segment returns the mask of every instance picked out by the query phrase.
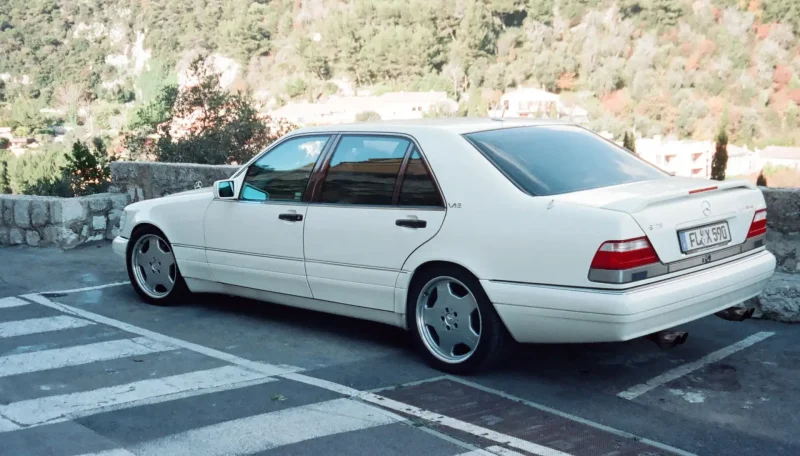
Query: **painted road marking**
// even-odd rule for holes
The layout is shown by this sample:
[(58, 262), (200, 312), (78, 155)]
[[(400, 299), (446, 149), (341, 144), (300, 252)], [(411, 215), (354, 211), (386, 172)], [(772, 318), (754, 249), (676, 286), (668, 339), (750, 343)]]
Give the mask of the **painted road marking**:
[(0, 298), (0, 308), (8, 308), (21, 306), (30, 304), (26, 301), (15, 297), (9, 297), (5, 298)]
[(397, 422), (395, 418), (380, 411), (374, 407), (350, 399), (342, 398), (229, 421), (184, 432), (133, 447), (132, 452), (141, 456), (160, 456), (164, 455), (177, 456), (211, 456), (235, 454), (251, 454), (316, 438), (375, 427)]
[(0, 416), (0, 433), (5, 432), (13, 431), (19, 429), (20, 427), (14, 423)]
[(150, 379), (89, 391), (31, 399), (0, 406), (0, 414), (21, 425), (30, 426), (56, 422), (106, 411), (110, 409), (117, 409), (172, 400), (174, 395), (189, 393), (196, 395), (241, 387), (275, 380), (254, 372), (234, 366), (226, 366), (218, 368), (154, 379)]
[(490, 446), (483, 450), (478, 450), (472, 451), (458, 455), (456, 456), (491, 456), (495, 455), (500, 456), (525, 456), (520, 453), (498, 446)]
[[(217, 350), (161, 334), (64, 304), (57, 303), (37, 294), (27, 294), (24, 298), (57, 310), (126, 331), (177, 346), (271, 376), (279, 377), (326, 389), (364, 402), (367, 407), (375, 404), (374, 411), (391, 415), (387, 408), (399, 413), (392, 417), (398, 422), (408, 422), (407, 418), (399, 414), (411, 415), (419, 418), (437, 420), (432, 424), (442, 424), (442, 419), (456, 429), (476, 437), (539, 455), (544, 454), (566, 455), (566, 453), (536, 444), (495, 431), (488, 432), (486, 428), (441, 415), (369, 392), (363, 392), (350, 387), (299, 373), (304, 370), (299, 367), (283, 365), (273, 365), (251, 361)], [(577, 417), (572, 417), (557, 411), (552, 412), (577, 422), (589, 425), (623, 437), (635, 437)], [(676, 454), (687, 455), (691, 454), (663, 445), (639, 439), (648, 445), (669, 449)], [(447, 440), (455, 440), (431, 428), (421, 428)], [(462, 442), (463, 447), (474, 450), (471, 446)], [(508, 445), (512, 441), (517, 445)]]
[(118, 282), (86, 287), (66, 290), (49, 291), (39, 292), (42, 294), (67, 294), (98, 290), (108, 288), (120, 286), (130, 284), (130, 281), (121, 281), (123, 282)]
[(28, 294), (23, 297), (39, 304), (70, 314), (113, 327), (157, 341), (177, 346), (192, 351), (270, 376), (275, 376), (288, 373), (302, 371), (303, 369), (299, 367), (284, 365), (275, 365), (252, 361), (221, 351), (161, 334), (120, 321), (78, 308), (54, 302), (38, 294)]
[(76, 346), (12, 355), (0, 357), (0, 377), (23, 374), (45, 370), (74, 366), (96, 362), (173, 350), (178, 347), (158, 341), (142, 338), (115, 340)]
[(0, 338), (6, 338), (39, 333), (57, 331), (93, 325), (94, 323), (87, 320), (63, 315), (59, 316), (22, 320), (0, 323)]
[(115, 450), (110, 450), (94, 453), (90, 453), (79, 455), (80, 456), (135, 456), (134, 454), (123, 449), (113, 449)]
[(443, 415), (372, 393), (366, 393), (358, 397), (363, 400), (379, 406), (388, 408), (397, 412), (413, 416), (424, 420), (470, 434), (481, 438), (510, 446), (540, 456), (572, 456), (567, 453), (508, 435), (477, 425)]
[(759, 332), (744, 339), (734, 344), (711, 353), (693, 362), (682, 365), (653, 378), (642, 384), (636, 385), (622, 392), (618, 393), (618, 396), (625, 399), (632, 400), (656, 388), (681, 377), (694, 371), (702, 368), (709, 364), (719, 361), (733, 354), (768, 338), (774, 335), (774, 332)]
[(696, 456), (695, 454), (664, 444), (623, 431), (598, 423), (564, 412), (530, 401), (521, 398), (496, 389), (484, 386), (467, 380), (462, 378), (449, 376), (448, 379), (483, 391), (503, 397), (552, 414), (560, 416), (566, 419), (580, 423), (623, 438), (632, 439), (663, 450), (682, 456)]

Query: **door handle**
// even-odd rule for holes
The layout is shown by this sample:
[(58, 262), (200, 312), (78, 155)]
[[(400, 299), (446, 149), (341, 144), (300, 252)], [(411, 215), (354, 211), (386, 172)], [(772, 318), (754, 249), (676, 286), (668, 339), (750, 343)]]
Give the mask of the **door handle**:
[(397, 226), (412, 228), (416, 229), (417, 228), (424, 228), (427, 226), (427, 222), (425, 220), (413, 219), (399, 219), (395, 221)]
[(292, 213), (281, 213), (283, 214), (279, 214), (278, 219), (293, 222), (301, 221), (304, 219), (303, 218), (302, 214)]

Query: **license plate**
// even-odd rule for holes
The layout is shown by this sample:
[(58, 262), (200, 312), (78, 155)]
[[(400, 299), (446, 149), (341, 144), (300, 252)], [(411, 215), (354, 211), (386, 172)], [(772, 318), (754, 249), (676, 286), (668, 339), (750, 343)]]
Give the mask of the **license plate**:
[(731, 238), (727, 221), (715, 224), (681, 231), (678, 233), (682, 252), (689, 252), (725, 244), (730, 242)]

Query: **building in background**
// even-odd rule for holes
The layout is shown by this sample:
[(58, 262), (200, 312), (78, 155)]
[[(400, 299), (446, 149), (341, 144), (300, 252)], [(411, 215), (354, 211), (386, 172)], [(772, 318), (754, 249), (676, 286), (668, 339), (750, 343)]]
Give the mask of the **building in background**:
[(315, 103), (301, 102), (292, 102), (270, 112), (272, 116), (286, 119), (298, 125), (323, 125), (349, 123), (356, 121), (357, 114), (368, 112), (376, 112), (382, 120), (406, 120), (423, 118), (426, 113), (433, 112), (443, 112), (452, 113), (458, 109), (458, 103), (449, 98), (446, 92), (432, 92), (391, 92), (376, 96), (331, 96), (327, 100)]
[(490, 117), (521, 117), (563, 119), (578, 123), (582, 123), (588, 120), (588, 111), (576, 105), (567, 105), (558, 94), (535, 88), (526, 88), (522, 87), (503, 94), (498, 105), (487, 112)]
[[(702, 141), (667, 139), (657, 136), (653, 138), (636, 139), (636, 151), (644, 159), (666, 171), (678, 176), (701, 178), (711, 178), (711, 166), (715, 150), (715, 141)], [(728, 161), (726, 171), (726, 176), (747, 176), (760, 171), (762, 165), (759, 159), (758, 153), (747, 148), (729, 144), (727, 148), (728, 154)]]
[(779, 166), (785, 166), (794, 169), (800, 169), (800, 148), (794, 147), (769, 146), (759, 151), (759, 156), (760, 166), (762, 167), (766, 165)]

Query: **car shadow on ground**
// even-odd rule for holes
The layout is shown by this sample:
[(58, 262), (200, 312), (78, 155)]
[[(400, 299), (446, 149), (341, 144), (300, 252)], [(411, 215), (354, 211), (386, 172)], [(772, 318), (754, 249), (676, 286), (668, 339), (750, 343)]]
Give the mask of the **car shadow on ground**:
[[(510, 344), (510, 351), (502, 362), (493, 367), (493, 373), (529, 376), (546, 381), (563, 382), (567, 378), (570, 383), (592, 383), (596, 389), (598, 380), (605, 379), (612, 380), (615, 388), (617, 384), (628, 385), (632, 379), (625, 379), (642, 366), (669, 368), (677, 360), (682, 360), (681, 347), (663, 351), (652, 342), (644, 339), (637, 339), (628, 342), (568, 344)], [(255, 319), (292, 328), (301, 331), (309, 331), (309, 335), (323, 333), (327, 335), (360, 343), (376, 344), (382, 347), (407, 350), (409, 356), (414, 356), (411, 334), (403, 329), (388, 325), (359, 319), (225, 295), (209, 294), (197, 296), (181, 305), (201, 308), (208, 312)], [(654, 370), (648, 369), (648, 373), (652, 374)]]

